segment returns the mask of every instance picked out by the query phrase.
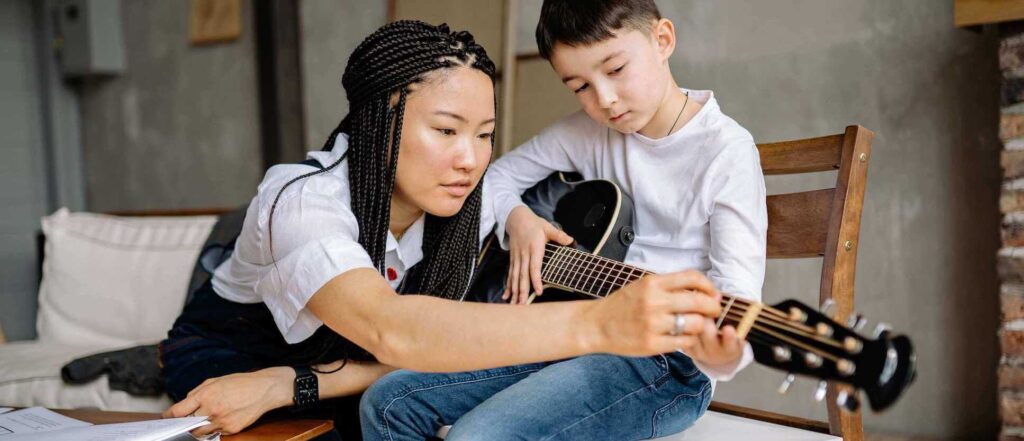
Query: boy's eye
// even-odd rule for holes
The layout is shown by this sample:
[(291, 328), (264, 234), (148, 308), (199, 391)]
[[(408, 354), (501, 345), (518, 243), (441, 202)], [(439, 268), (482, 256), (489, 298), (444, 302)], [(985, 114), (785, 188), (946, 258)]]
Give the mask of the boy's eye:
[(445, 136), (452, 136), (456, 134), (455, 130), (451, 129), (443, 128), (436, 128), (436, 130)]
[(609, 75), (612, 75), (617, 74), (621, 72), (625, 66), (625, 63), (617, 68), (613, 69), (610, 73), (609, 71)]
[(577, 94), (585, 90), (590, 85), (586, 84), (583, 84), (583, 85), (573, 91), (573, 92)]

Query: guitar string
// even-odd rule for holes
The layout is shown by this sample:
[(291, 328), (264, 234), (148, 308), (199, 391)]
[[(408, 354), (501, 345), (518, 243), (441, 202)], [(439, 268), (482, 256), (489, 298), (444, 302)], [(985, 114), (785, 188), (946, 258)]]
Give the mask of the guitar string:
[[(762, 317), (760, 314), (755, 318), (755, 322), (760, 321), (767, 325), (799, 335), (802, 334), (821, 343), (837, 347), (841, 347), (839, 343), (832, 339), (808, 330), (812, 328), (805, 325), (792, 323), (787, 317), (771, 316), (767, 315)], [(750, 303), (744, 299), (736, 297), (729, 297), (728, 301), (735, 305), (738, 300), (738, 305), (735, 309), (742, 312), (749, 311)], [(603, 280), (602, 289), (609, 285), (613, 288), (620, 288), (624, 285), (621, 281), (629, 282), (629, 279), (621, 276), (614, 276), (617, 280)], [(594, 270), (599, 269), (597, 265), (588, 267), (586, 263), (577, 263), (568, 269), (573, 272), (577, 272), (576, 276), (585, 275), (580, 269), (585, 270)], [(576, 257), (578, 261), (587, 258), (597, 261), (592, 257), (601, 257), (585, 253), (574, 249), (563, 247), (559, 247), (554, 251), (561, 251), (561, 249), (566, 249), (578, 255), (564, 257)], [(566, 287), (576, 291), (582, 291), (586, 294), (596, 297), (601, 297), (601, 295), (595, 295), (585, 290), (585, 285), (581, 287), (568, 286), (576, 283), (564, 283)], [(643, 270), (639, 270), (644, 275), (652, 273)], [(590, 279), (601, 279), (591, 274)], [(580, 277), (571, 278), (572, 281), (578, 281)], [(632, 270), (633, 268), (624, 265), (623, 268)], [(591, 287), (595, 286), (597, 282), (591, 281)], [(723, 295), (723, 304), (728, 296)], [(730, 306), (726, 313), (733, 309)], [(636, 276), (636, 271), (630, 275)], [(604, 267), (605, 271), (610, 268)]]

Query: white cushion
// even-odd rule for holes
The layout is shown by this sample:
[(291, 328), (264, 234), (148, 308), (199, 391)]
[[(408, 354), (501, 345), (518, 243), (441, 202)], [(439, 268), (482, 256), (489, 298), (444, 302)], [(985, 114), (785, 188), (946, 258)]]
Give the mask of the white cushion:
[(161, 412), (172, 404), (167, 396), (149, 397), (137, 397), (122, 391), (109, 390), (107, 376), (103, 375), (93, 382), (81, 385), (66, 385), (61, 378), (60, 371), (63, 365), (76, 358), (112, 349), (98, 346), (78, 346), (28, 341), (20, 341), (0, 345), (0, 405), (25, 407), (40, 406), (55, 408), (96, 408), (104, 410), (150, 412)]
[(740, 441), (841, 441), (841, 438), (826, 434), (730, 415), (712, 411), (708, 411), (690, 428), (678, 434), (655, 439), (661, 441), (702, 441), (706, 440), (727, 441), (733, 440)]
[(37, 328), (39, 339), (46, 342), (117, 348), (158, 341), (163, 338), (182, 308), (192, 270), (202, 245), (216, 220), (214, 216), (167, 217), (120, 217), (88, 213), (72, 213), (63, 208), (55, 213), (42, 219), (42, 226), (46, 239), (42, 281), (40, 286)]

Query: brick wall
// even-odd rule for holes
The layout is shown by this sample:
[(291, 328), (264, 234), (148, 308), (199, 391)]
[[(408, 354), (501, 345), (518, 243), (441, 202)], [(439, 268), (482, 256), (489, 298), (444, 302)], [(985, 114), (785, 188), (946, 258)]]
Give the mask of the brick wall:
[(1002, 77), (1000, 134), (1004, 147), (1001, 158), (1004, 180), (1000, 203), (1000, 208), (1004, 216), (1001, 232), (1002, 242), (998, 263), (1001, 282), (1001, 300), (1002, 322), (1000, 333), (1002, 356), (998, 374), (1000, 415), (1002, 420), (1001, 441), (1024, 441), (1024, 21), (1001, 25), (1000, 36), (999, 60)]

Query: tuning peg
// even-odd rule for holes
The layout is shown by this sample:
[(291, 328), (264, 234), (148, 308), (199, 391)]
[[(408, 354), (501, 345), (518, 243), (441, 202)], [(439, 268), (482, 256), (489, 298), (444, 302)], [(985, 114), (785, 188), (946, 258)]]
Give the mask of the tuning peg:
[(853, 354), (859, 353), (862, 349), (863, 345), (860, 340), (852, 336), (847, 336), (843, 341), (843, 345), (844, 349)]
[(853, 331), (858, 332), (867, 324), (867, 319), (860, 314), (853, 313), (849, 317), (847, 321), (847, 327), (852, 329)]
[(819, 381), (818, 385), (814, 393), (814, 399), (817, 401), (821, 401), (825, 398), (827, 390), (827, 381), (823, 380)]
[(789, 348), (781, 346), (774, 346), (773, 349), (773, 356), (776, 361), (781, 362), (788, 362), (791, 358), (791, 352)]
[(847, 376), (853, 375), (857, 369), (855, 365), (852, 361), (845, 359), (839, 359), (836, 363), (836, 368), (838, 372), (842, 375)]
[(789, 314), (789, 318), (791, 321), (804, 323), (807, 319), (807, 315), (800, 309), (794, 306), (795, 307), (790, 307)]
[(873, 338), (876, 339), (880, 338), (883, 334), (888, 333), (892, 328), (890, 324), (884, 323), (879, 323), (875, 328), (873, 332)]
[(819, 310), (823, 315), (830, 316), (832, 311), (836, 304), (833, 299), (829, 298), (824, 301), (820, 306)]
[(819, 322), (816, 326), (816, 333), (821, 336), (826, 337), (831, 337), (833, 333), (833, 328), (824, 322)]
[(860, 403), (857, 397), (847, 392), (848, 391), (844, 389), (839, 391), (836, 400), (836, 404), (844, 411), (852, 413), (852, 412), (856, 412), (859, 408)]
[(804, 355), (804, 360), (807, 366), (813, 368), (819, 368), (822, 364), (822, 357), (814, 353), (809, 352)]
[(785, 394), (788, 390), (790, 386), (795, 380), (795, 374), (789, 373), (780, 385), (777, 390), (779, 394)]

